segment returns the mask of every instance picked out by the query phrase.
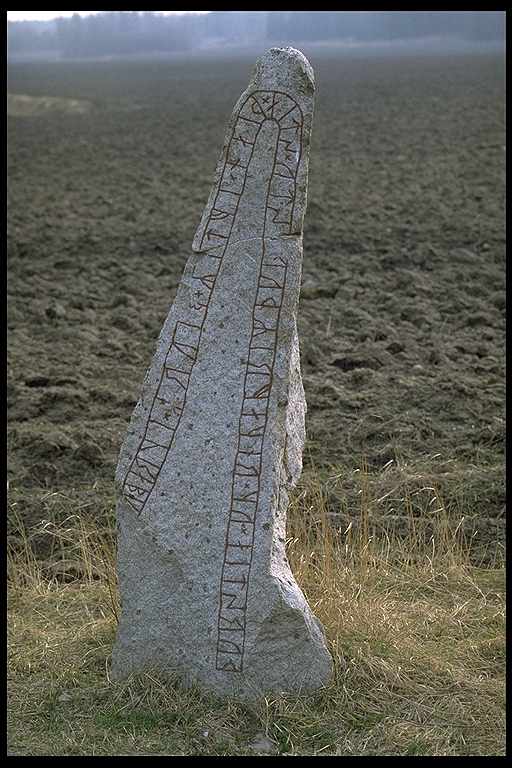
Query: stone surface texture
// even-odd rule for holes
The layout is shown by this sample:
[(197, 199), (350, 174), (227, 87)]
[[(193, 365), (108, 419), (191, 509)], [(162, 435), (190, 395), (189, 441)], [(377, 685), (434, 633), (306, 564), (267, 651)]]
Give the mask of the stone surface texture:
[(272, 48), (258, 61), (250, 83), (233, 110), (209, 200), (193, 242), (193, 251), (163, 328), (120, 454), (116, 477), (118, 488), (118, 571), (122, 608), (112, 661), (112, 676), (117, 679), (152, 668), (179, 677), (187, 685), (195, 683), (222, 696), (255, 699), (268, 692), (301, 692), (327, 684), (332, 670), (322, 628), (312, 613), (289, 568), (285, 552), (287, 494), (301, 474), (306, 404), (302, 385), (296, 319), (301, 277), (303, 219), (306, 207), (308, 160), (314, 91), (313, 69), (299, 50)]

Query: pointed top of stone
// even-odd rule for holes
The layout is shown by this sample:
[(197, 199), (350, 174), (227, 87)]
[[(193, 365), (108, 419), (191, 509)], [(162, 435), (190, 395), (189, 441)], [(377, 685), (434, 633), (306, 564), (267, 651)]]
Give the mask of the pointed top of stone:
[[(265, 120), (272, 120), (279, 125), (281, 144), (277, 171), (280, 179), (293, 177), (294, 189), (290, 224), (286, 232), (279, 234), (301, 235), (307, 200), (307, 181), (310, 135), (313, 112), (315, 87), (313, 70), (308, 60), (300, 51), (292, 47), (280, 48), (276, 47), (268, 50), (257, 60), (250, 82), (236, 104), (227, 127), (226, 138), (216, 169), (210, 196), (192, 244), (192, 249), (197, 252), (203, 252), (207, 242), (212, 216), (218, 216), (219, 196), (234, 183), (243, 168), (253, 146), (251, 136)], [(281, 165), (283, 161), (292, 165), (287, 169)], [(271, 236), (268, 228), (266, 236)], [(286, 182), (280, 181), (281, 186)]]
[(304, 93), (313, 94), (315, 87), (313, 70), (308, 60), (299, 50), (289, 46), (284, 48), (275, 47), (270, 49), (257, 60), (253, 74), (252, 83), (255, 87), (270, 88), (279, 86)]

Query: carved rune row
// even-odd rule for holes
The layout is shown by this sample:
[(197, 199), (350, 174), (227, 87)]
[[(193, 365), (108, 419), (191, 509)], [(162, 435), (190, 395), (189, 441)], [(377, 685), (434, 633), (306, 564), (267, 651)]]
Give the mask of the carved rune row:
[[(285, 223), (286, 229), (278, 234), (291, 234), (296, 191), (296, 179), (301, 153), (302, 131), (302, 115), (296, 105), (284, 114), (291, 116), (296, 110), (300, 115), (295, 142), (284, 139), (279, 133), (272, 174), (266, 197), (266, 209), (262, 242), (262, 258), (252, 316), (252, 326), (243, 387), (243, 397), (239, 421), (238, 440), (232, 479), (232, 486), (221, 578), (217, 630), (216, 669), (228, 672), (243, 672), (249, 583), (254, 547), (256, 520), (260, 497), (264, 444), (276, 356), (281, 309), (286, 288), (287, 260), (280, 255), (267, 256), (266, 245), (275, 235), (275, 227)], [(270, 92), (262, 97), (256, 107), (273, 116), (277, 108)], [(291, 186), (283, 179), (293, 179)]]
[[(185, 405), (192, 371), (195, 364), (211, 298), (244, 190), (247, 172), (252, 159), (257, 136), (265, 121), (271, 120), (277, 123), (279, 133), (266, 203), (264, 230), (264, 237), (277, 237), (291, 233), (296, 193), (296, 178), (301, 157), (303, 121), (302, 112), (296, 102), (286, 94), (278, 91), (255, 91), (247, 97), (240, 107), (227, 147), (225, 159), (213, 202), (201, 240), (201, 252), (192, 276), (193, 286), (185, 319), (177, 321), (150, 407), (142, 438), (127, 471), (122, 486), (123, 496), (138, 515), (142, 513), (158, 479), (162, 467), (172, 446)], [(253, 322), (264, 323), (264, 318), (255, 318)], [(276, 298), (269, 294), (267, 299), (272, 302)]]
[(259, 502), (264, 441), (267, 422), (277, 346), (280, 314), (286, 285), (287, 263), (281, 256), (265, 257), (265, 244), (252, 317), (252, 329), (244, 381), (237, 449), (233, 474), (230, 506), (221, 579), (217, 634), (216, 665), (217, 670), (241, 672), (243, 668), (248, 590), (254, 543), (256, 516)]

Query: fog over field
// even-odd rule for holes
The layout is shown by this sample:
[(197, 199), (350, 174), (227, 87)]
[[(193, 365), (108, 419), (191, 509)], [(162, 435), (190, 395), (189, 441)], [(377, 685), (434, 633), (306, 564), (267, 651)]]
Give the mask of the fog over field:
[[(8, 21), (8, 55), (15, 59), (46, 57), (55, 58), (94, 58), (108, 56), (134, 56), (204, 50), (222, 53), (226, 46), (245, 46), (335, 41), (349, 47), (381, 43), (402, 46), (419, 40), (428, 41), (432, 48), (471, 46), (475, 48), (504, 45), (505, 15), (503, 11), (345, 11), (250, 11), (176, 12), (121, 11), (117, 12), (82, 12), (45, 20)], [(8, 12), (12, 14), (30, 14), (38, 12)]]

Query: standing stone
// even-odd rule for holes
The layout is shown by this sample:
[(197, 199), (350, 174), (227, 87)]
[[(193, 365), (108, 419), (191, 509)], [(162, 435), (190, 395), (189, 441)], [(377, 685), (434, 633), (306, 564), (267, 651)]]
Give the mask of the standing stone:
[(118, 505), (118, 571), (123, 611), (113, 652), (112, 675), (118, 679), (149, 669), (179, 676), (187, 686), (193, 682), (216, 693), (253, 699), (267, 692), (294, 692), (316, 688), (328, 682), (332, 666), (321, 626), (312, 613), (289, 568), (285, 552), (285, 530), (288, 493), (301, 474), (306, 404), (302, 385), (296, 320), (301, 276), (303, 219), (306, 206), (308, 161), (314, 90), (313, 68), (299, 50), (273, 48), (258, 61), (252, 80), (233, 110), (210, 197), (193, 242), (193, 250), (163, 329), (120, 455), (116, 477), (120, 494)]

